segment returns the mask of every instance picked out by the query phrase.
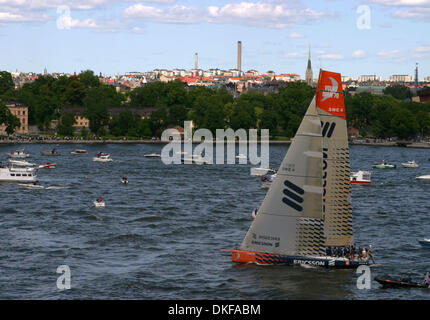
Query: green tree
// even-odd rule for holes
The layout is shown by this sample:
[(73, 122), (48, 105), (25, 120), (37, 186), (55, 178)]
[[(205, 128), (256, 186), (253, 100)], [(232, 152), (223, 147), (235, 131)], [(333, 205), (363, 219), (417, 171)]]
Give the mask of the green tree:
[(15, 86), (12, 77), (10, 73), (5, 71), (1, 71), (0, 74), (0, 99), (4, 101), (7, 101), (12, 99), (15, 95)]
[(95, 76), (93, 71), (91, 70), (84, 70), (86, 71), (82, 71), (78, 76), (78, 79), (86, 88), (97, 87), (100, 85), (99, 78), (96, 76)]
[(406, 109), (400, 109), (395, 115), (391, 121), (391, 126), (394, 132), (399, 138), (404, 139), (414, 136), (418, 130), (418, 124), (412, 112)]
[(65, 113), (61, 118), (61, 120), (58, 126), (58, 132), (60, 135), (67, 136), (73, 136), (74, 134), (74, 129), (73, 125), (76, 123), (74, 115), (71, 113)]
[(99, 132), (100, 128), (108, 125), (110, 118), (108, 110), (109, 110), (109, 107), (119, 107), (121, 104), (121, 98), (112, 86), (100, 85), (100, 86), (91, 88), (87, 91), (86, 95), (83, 100), (84, 106), (86, 107), (85, 116), (89, 119), (90, 123), (90, 130), (94, 133)]
[(138, 130), (140, 119), (139, 115), (133, 114), (130, 110), (126, 109), (126, 110), (121, 111), (118, 115), (113, 117), (109, 124), (109, 128), (111, 133), (116, 136), (124, 136), (128, 135), (133, 136), (138, 136)]
[(261, 116), (260, 130), (261, 129), (268, 129), (269, 131), (270, 136), (274, 136), (277, 135), (277, 132), (278, 118), (276, 113), (272, 111), (268, 110), (264, 110)]
[(394, 86), (389, 86), (384, 89), (383, 92), (386, 95), (390, 95), (397, 99), (401, 100), (410, 99), (412, 96), (411, 92), (409, 88), (409, 87), (402, 85), (392, 85)]

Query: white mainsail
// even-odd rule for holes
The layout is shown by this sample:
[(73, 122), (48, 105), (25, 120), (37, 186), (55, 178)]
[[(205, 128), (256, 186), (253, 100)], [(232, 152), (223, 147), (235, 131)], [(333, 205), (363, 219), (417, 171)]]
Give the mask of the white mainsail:
[(240, 249), (250, 251), (290, 255), (314, 255), (323, 253), (325, 244), (322, 210), (323, 188), (322, 181), (322, 166), (323, 160), (321, 126), (321, 121), (318, 115), (314, 97), (303, 119), (291, 145), (263, 202), (256, 217), (242, 243)]
[(316, 94), (306, 113), (272, 184), (256, 216), (239, 249), (250, 252), (260, 252), (285, 255), (312, 256), (325, 254), (325, 246), (347, 246), (353, 241), (349, 175), (350, 177), (349, 157), (344, 102), (340, 74), (321, 70)]

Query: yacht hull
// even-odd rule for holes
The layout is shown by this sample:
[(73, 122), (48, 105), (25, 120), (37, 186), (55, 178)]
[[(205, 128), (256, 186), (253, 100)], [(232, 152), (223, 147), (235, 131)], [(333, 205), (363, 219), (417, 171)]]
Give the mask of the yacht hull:
[(344, 258), (328, 257), (313, 257), (293, 256), (274, 254), (253, 252), (242, 250), (232, 250), (232, 261), (238, 263), (253, 263), (261, 265), (303, 265), (324, 267), (331, 268), (356, 268), (362, 265), (368, 265), (373, 264), (369, 261), (355, 261)]

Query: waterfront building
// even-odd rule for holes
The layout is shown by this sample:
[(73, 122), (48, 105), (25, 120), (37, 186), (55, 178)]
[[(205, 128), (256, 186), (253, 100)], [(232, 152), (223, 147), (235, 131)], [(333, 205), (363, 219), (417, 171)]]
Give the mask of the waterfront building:
[[(16, 128), (15, 129), (15, 133), (22, 134), (28, 134), (28, 107), (21, 104), (15, 103), (7, 103), (6, 105), (12, 114), (18, 118), (20, 122), (20, 126)], [(6, 127), (3, 123), (0, 126), (0, 135), (6, 135)]]

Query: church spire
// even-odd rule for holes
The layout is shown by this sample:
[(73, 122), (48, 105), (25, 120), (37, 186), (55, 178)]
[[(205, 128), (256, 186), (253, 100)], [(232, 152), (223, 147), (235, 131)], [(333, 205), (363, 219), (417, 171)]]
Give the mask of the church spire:
[(308, 60), (306, 72), (305, 79), (307, 84), (311, 86), (313, 85), (313, 74), (311, 64), (311, 58), (310, 45), (309, 47)]

